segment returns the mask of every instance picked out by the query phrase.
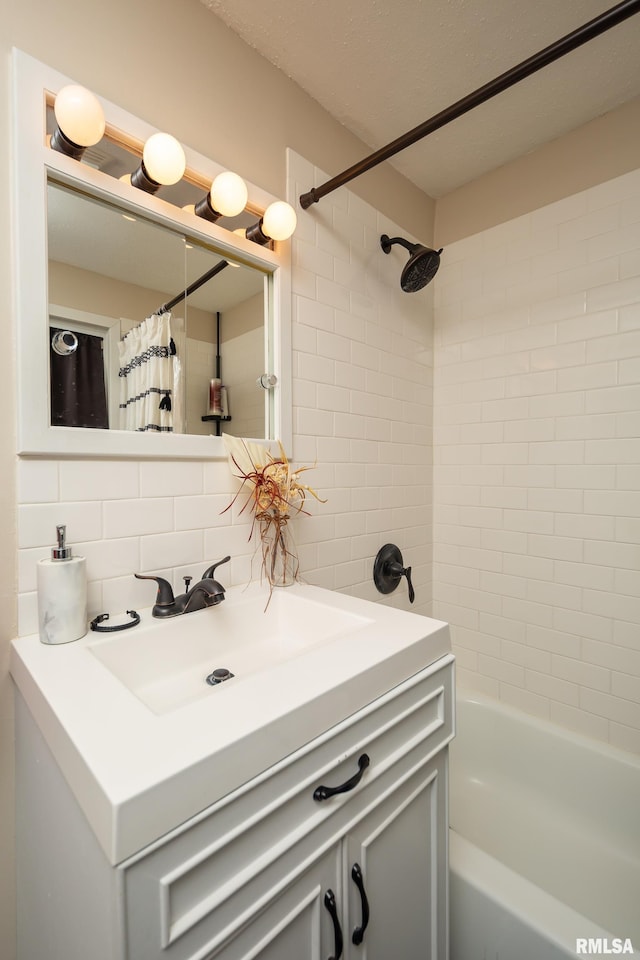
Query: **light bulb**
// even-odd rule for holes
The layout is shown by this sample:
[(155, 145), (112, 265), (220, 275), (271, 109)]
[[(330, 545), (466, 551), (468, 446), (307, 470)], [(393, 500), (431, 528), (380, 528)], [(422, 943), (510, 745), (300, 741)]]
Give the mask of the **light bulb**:
[(81, 147), (91, 146), (99, 142), (105, 132), (105, 119), (103, 109), (96, 97), (88, 90), (81, 86), (72, 84), (62, 88), (56, 97), (54, 107), (54, 112), (57, 124), (64, 136), (74, 144)]
[(211, 204), (214, 210), (223, 216), (228, 217), (236, 216), (244, 210), (248, 199), (248, 191), (243, 179), (230, 170), (218, 175), (213, 181), (210, 191)]
[(287, 203), (283, 201), (274, 201), (266, 210), (262, 218), (261, 230), (268, 237), (277, 241), (283, 241), (289, 239), (295, 230), (297, 222), (297, 217), (293, 208)]
[(186, 166), (186, 160), (183, 148), (175, 138), (165, 133), (155, 133), (146, 141), (143, 151), (143, 162), (146, 173), (156, 183), (164, 185), (171, 185), (177, 183), (183, 176)]

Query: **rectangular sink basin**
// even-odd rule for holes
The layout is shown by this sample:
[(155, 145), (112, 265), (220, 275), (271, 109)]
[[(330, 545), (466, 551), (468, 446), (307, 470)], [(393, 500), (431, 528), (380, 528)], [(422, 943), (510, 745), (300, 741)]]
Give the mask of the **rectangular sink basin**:
[[(227, 600), (214, 607), (164, 620), (155, 620), (90, 643), (87, 648), (120, 682), (155, 714), (163, 715), (206, 697), (215, 697), (223, 687), (298, 657), (320, 644), (362, 629), (371, 623), (370, 619), (328, 604), (301, 598), (292, 588), (274, 590), (265, 611), (265, 592)], [(207, 683), (207, 677), (219, 669), (228, 670), (234, 677), (214, 686)]]

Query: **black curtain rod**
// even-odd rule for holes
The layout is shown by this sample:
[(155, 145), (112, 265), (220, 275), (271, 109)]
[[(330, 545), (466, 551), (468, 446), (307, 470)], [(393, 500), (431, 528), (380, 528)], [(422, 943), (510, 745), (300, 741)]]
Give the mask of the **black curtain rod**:
[(319, 186), (313, 188), (299, 197), (301, 208), (306, 209), (334, 190), (352, 180), (493, 97), (640, 11), (640, 0), (625, 0), (486, 84), (398, 138)]
[(176, 304), (185, 299), (228, 266), (228, 261), (222, 260), (212, 268), (191, 284), (182, 292), (177, 295), (159, 308), (156, 312), (157, 315), (170, 311)]

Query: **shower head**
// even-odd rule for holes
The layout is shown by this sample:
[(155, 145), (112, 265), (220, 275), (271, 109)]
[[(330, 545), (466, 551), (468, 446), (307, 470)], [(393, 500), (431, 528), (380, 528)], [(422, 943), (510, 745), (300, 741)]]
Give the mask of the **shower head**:
[(381, 248), (388, 255), (393, 244), (397, 243), (409, 250), (410, 256), (402, 271), (401, 280), (401, 287), (404, 292), (416, 292), (428, 284), (436, 274), (440, 264), (440, 255), (443, 249), (436, 251), (417, 243), (413, 244), (400, 237), (390, 238), (384, 233), (380, 239)]

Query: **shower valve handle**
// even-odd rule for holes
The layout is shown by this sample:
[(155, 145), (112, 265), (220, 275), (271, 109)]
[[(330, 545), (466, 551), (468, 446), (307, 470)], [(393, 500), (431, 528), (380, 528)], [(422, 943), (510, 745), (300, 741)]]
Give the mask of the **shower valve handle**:
[(386, 544), (379, 551), (375, 559), (373, 573), (375, 585), (379, 592), (387, 594), (395, 590), (403, 576), (407, 577), (409, 602), (413, 603), (415, 599), (415, 592), (411, 578), (412, 567), (404, 567), (402, 555), (398, 547), (393, 544)]
[(415, 599), (415, 593), (411, 579), (411, 575), (412, 567), (403, 568), (401, 563), (394, 562), (390, 562), (387, 567), (388, 573), (399, 580), (402, 576), (406, 576), (408, 584), (408, 593), (410, 603), (413, 603)]

